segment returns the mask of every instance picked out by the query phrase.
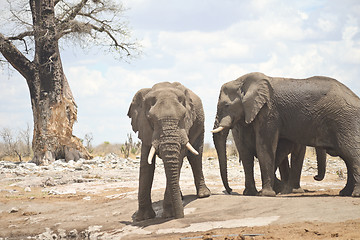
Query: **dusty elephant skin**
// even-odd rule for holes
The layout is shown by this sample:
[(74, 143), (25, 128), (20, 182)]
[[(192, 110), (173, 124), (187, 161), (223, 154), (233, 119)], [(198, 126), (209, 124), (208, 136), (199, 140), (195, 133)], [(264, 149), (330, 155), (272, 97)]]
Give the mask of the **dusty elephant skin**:
[(202, 104), (200, 98), (191, 91), (179, 83), (162, 82), (155, 85), (151, 88), (140, 89), (135, 95), (129, 109), (128, 115), (131, 119), (132, 127), (142, 141), (138, 201), (139, 208), (136, 217), (138, 221), (155, 217), (155, 213), (152, 207), (151, 194), (151, 190), (155, 166), (156, 154), (163, 160), (167, 180), (163, 206), (163, 218), (171, 217), (180, 218), (184, 217), (184, 212), (179, 183), (179, 176), (184, 157), (187, 156), (192, 168), (198, 197), (208, 197), (210, 193), (209, 189), (206, 187), (202, 170), (202, 157), (204, 133), (204, 116)]
[[(340, 195), (360, 197), (360, 121), (359, 117), (360, 111), (360, 99), (348, 88), (336, 80), (326, 77), (313, 77), (306, 79), (297, 79), (275, 78), (269, 77), (261, 73), (250, 73), (223, 85), (220, 92), (214, 132), (214, 142), (220, 158), (224, 158), (224, 145), (229, 129), (237, 129), (238, 133), (237, 139), (242, 142), (247, 136), (254, 138), (256, 151), (242, 147), (243, 152), (241, 158), (243, 160), (246, 180), (246, 191), (254, 191), (253, 186), (253, 163), (249, 159), (253, 156), (257, 155), (260, 165), (262, 177), (262, 195), (275, 196), (273, 189), (276, 151), (279, 139), (285, 139), (298, 144), (312, 146), (323, 149), (332, 156), (340, 156), (345, 162), (348, 174), (346, 186), (340, 191)], [(226, 170), (226, 161), (220, 161), (220, 167)], [(234, 127), (240, 125), (240, 130)], [(321, 175), (316, 178), (321, 179)]]

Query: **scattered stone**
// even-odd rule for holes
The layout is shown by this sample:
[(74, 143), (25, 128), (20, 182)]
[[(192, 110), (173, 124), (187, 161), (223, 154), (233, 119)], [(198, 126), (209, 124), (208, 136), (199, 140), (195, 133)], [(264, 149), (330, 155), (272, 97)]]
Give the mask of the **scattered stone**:
[(15, 207), (14, 207), (8, 212), (11, 213), (15, 213), (19, 212), (19, 209)]
[(29, 187), (27, 187), (23, 190), (26, 192), (31, 192), (31, 188)]
[(48, 177), (45, 181), (43, 185), (44, 186), (55, 186), (56, 185), (54, 179), (52, 177)]
[(72, 229), (74, 230), (69, 231), (68, 235), (66, 236), (71, 239), (72, 238), (76, 239), (77, 237), (78, 239), (78, 231), (76, 229)]

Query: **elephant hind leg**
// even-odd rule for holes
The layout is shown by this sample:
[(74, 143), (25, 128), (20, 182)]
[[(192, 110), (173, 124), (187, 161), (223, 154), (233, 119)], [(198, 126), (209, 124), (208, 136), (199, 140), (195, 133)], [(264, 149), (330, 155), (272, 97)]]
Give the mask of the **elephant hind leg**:
[(357, 157), (355, 153), (351, 153), (350, 156), (347, 156), (341, 157), (345, 162), (347, 169), (347, 182), (344, 188), (340, 191), (339, 195), (344, 196), (349, 196), (360, 197), (360, 153)]
[(203, 136), (202, 134), (194, 144), (195, 149), (197, 149), (199, 153), (199, 155), (195, 155), (189, 151), (188, 150), (187, 157), (187, 158), (191, 166), (193, 174), (195, 186), (196, 187), (197, 195), (199, 198), (203, 198), (211, 196), (211, 192), (207, 186), (206, 186), (202, 168), (202, 160), (203, 148), (202, 144), (203, 140)]
[(192, 153), (188, 153), (188, 155), (187, 157), (191, 166), (194, 178), (195, 185), (198, 197), (201, 198), (209, 197), (211, 194), (211, 193), (208, 187), (206, 186), (205, 181), (203, 174), (202, 167), (202, 153), (201, 153), (197, 156), (193, 155)]

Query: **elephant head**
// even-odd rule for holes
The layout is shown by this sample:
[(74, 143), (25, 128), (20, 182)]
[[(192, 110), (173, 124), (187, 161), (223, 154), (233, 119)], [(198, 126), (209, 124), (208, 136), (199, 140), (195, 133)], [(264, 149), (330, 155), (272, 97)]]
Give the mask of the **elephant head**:
[(232, 129), (236, 124), (245, 125), (251, 124), (257, 116), (262, 108), (266, 105), (270, 108), (271, 106), (270, 102), (273, 90), (266, 76), (259, 73), (250, 76), (246, 75), (236, 80), (224, 84), (221, 89), (217, 107), (217, 112), (214, 125), (213, 136), (214, 143), (218, 156), (221, 176), (224, 186), (229, 194), (232, 190), (228, 184), (227, 171), (226, 140), (230, 129)]
[(149, 146), (150, 150), (147, 157), (149, 165), (153, 160), (156, 153), (163, 161), (167, 180), (167, 188), (169, 192), (173, 209), (173, 214), (176, 218), (183, 217), (183, 209), (179, 184), (179, 175), (182, 158), (187, 150), (196, 155), (200, 154), (192, 146), (189, 142), (189, 130), (194, 121), (195, 115), (194, 106), (188, 89), (179, 83), (173, 83), (166, 82), (156, 84), (151, 88), (141, 89), (135, 95), (129, 109), (128, 115), (131, 119), (132, 128), (134, 132), (138, 132), (138, 136), (142, 141), (142, 146)]

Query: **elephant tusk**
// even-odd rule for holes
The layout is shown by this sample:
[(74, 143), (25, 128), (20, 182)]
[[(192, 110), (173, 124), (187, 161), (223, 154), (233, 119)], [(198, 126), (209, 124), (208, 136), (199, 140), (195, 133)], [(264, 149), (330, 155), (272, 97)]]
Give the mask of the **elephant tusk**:
[(225, 127), (221, 127), (221, 126), (211, 131), (213, 133), (217, 133), (221, 132), (224, 128)]
[(152, 160), (155, 154), (156, 150), (154, 146), (152, 146), (149, 153), (148, 158), (148, 164), (152, 165), (150, 164), (152, 164)]
[(192, 153), (195, 155), (199, 155), (199, 153), (194, 149), (192, 145), (188, 142), (186, 145), (187, 149)]

